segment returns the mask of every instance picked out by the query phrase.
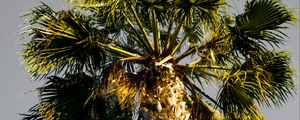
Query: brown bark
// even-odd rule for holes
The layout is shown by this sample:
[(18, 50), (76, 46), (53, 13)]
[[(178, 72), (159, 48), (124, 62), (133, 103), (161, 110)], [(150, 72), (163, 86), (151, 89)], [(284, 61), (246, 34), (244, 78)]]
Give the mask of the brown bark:
[(141, 96), (141, 113), (144, 118), (150, 120), (148, 119), (155, 120), (185, 120), (189, 119), (190, 114), (190, 110), (188, 108), (184, 99), (186, 93), (185, 90), (184, 85), (182, 81), (182, 74), (178, 73), (173, 69), (172, 64), (163, 64), (165, 65), (153, 67), (155, 68), (154, 69), (150, 69), (150, 76), (149, 73), (147, 79), (148, 81), (146, 82), (147, 86), (146, 89), (145, 94)]

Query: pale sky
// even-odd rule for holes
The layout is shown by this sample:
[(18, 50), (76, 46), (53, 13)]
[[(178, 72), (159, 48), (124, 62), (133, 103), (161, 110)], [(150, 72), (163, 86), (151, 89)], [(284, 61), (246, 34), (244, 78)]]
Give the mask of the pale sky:
[[(0, 120), (20, 120), (21, 118), (17, 113), (25, 113), (31, 107), (38, 102), (36, 95), (35, 88), (38, 87), (38, 83), (33, 82), (29, 79), (29, 75), (25, 72), (23, 63), (21, 63), (21, 57), (18, 53), (21, 48), (19, 45), (23, 41), (18, 41), (19, 35), (16, 33), (21, 29), (20, 25), (24, 22), (24, 18), (19, 17), (29, 10), (31, 8), (39, 4), (39, 0), (1, 0), (0, 9), (0, 77)], [(299, 91), (298, 94), (291, 98), (280, 108), (262, 109), (263, 114), (270, 120), (299, 120)], [(299, 23), (297, 23), (297, 26), (292, 26), (291, 29), (284, 31), (289, 37), (287, 39), (286, 46), (282, 47), (283, 50), (290, 50), (292, 57), (292, 66), (296, 69), (298, 76), (294, 77), (296, 78), (297, 88), (299, 88), (299, 30)], [(57, 10), (67, 8), (62, 0), (42, 0), (47, 4)], [(281, 0), (287, 3), (289, 8), (299, 8), (299, 0)], [(244, 6), (239, 2), (243, 3), (245, 0), (235, 0), (237, 7)], [(300, 12), (297, 12), (298, 17)], [(228, 0), (233, 2), (234, 0)]]

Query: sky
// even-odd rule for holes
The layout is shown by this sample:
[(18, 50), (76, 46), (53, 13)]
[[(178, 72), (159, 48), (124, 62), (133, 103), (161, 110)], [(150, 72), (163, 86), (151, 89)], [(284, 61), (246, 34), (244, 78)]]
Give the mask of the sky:
[[(40, 3), (39, 0), (1, 0), (0, 9), (0, 120), (20, 120), (21, 118), (17, 113), (24, 113), (32, 106), (38, 101), (35, 90), (39, 83), (30, 80), (29, 75), (25, 72), (24, 67), (24, 63), (21, 62), (21, 57), (19, 53), (22, 47), (19, 45), (26, 40), (18, 40), (20, 37), (17, 32), (19, 32), (24, 22), (24, 18), (20, 17), (30, 10), (32, 8)], [(279, 108), (262, 109), (263, 114), (270, 120), (299, 120), (299, 92), (298, 94), (288, 100), (286, 104)], [(286, 42), (286, 46), (282, 47), (281, 50), (289, 50), (291, 54), (292, 58), (292, 66), (296, 71), (298, 75), (295, 77), (297, 89), (299, 90), (299, 33), (299, 22), (294, 26), (289, 29), (284, 31), (289, 37)], [(67, 8), (63, 1), (65, 0), (41, 0), (56, 10)], [(299, 0), (282, 0), (287, 4), (289, 8), (299, 8)], [(235, 3), (232, 7), (238, 7), (243, 6), (244, 0), (229, 0)], [(300, 16), (298, 11), (296, 16)], [(240, 12), (243, 10), (239, 10)]]

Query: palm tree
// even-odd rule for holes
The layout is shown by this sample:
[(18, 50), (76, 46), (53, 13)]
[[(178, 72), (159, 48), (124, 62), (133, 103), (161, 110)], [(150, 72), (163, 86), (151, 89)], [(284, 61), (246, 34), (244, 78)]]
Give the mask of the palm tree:
[[(229, 5), (225, 0), (67, 0), (71, 7), (67, 10), (55, 11), (45, 4), (36, 7), (27, 15), (29, 28), (23, 32), (25, 38), (31, 38), (26, 44), (22, 53), (28, 73), (36, 80), (45, 80), (44, 85), (38, 88), (40, 102), (29, 110), (30, 114), (22, 114), (24, 120), (69, 120), (134, 119), (211, 120), (260, 120), (264, 119), (259, 110), (259, 106), (268, 107), (279, 106), (295, 93), (294, 82), (292, 78), (294, 74), (289, 65), (291, 60), (286, 52), (274, 50), (284, 44), (285, 35), (281, 30), (287, 28), (287, 23), (293, 23), (296, 19), (292, 11), (287, 9), (279, 0), (254, 0), (246, 2), (244, 12), (236, 15), (230, 15), (226, 10)], [(213, 96), (205, 88), (212, 88), (213, 83), (216, 87), (217, 96)]]

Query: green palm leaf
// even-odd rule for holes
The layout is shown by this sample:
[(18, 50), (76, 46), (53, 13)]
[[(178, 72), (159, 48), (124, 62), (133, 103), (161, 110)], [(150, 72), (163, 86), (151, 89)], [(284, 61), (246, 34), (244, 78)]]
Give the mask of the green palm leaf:
[(254, 0), (250, 2), (247, 2), (246, 6), (245, 13), (236, 16), (236, 22), (234, 27), (229, 27), (232, 35), (233, 49), (239, 51), (243, 54), (247, 54), (252, 51), (263, 50), (267, 49), (264, 45), (268, 43), (272, 46), (282, 44), (284, 36), (286, 36), (282, 31), (281, 33), (280, 28), (286, 28), (283, 23), (291, 22), (295, 19), (291, 11), (287, 10), (281, 3), (276, 0), (273, 1), (269, 0)]
[(271, 107), (271, 103), (277, 106), (280, 105), (287, 100), (287, 96), (292, 95), (294, 88), (294, 81), (292, 80), (293, 72), (289, 67), (287, 67), (289, 63), (289, 59), (285, 53), (277, 52), (264, 52), (246, 60), (241, 66), (238, 65), (234, 66), (233, 71), (223, 76), (223, 82), (224, 82), (219, 94), (219, 102), (225, 114), (228, 113), (232, 113), (236, 110), (243, 109), (238, 114), (244, 114), (246, 108), (247, 112), (257, 111), (256, 108), (252, 110), (254, 103), (254, 99), (258, 103), (267, 107)]
[[(119, 56), (139, 56), (136, 54), (131, 52), (138, 52), (136, 51), (124, 46), (119, 42), (113, 40), (109, 38), (107, 34), (103, 33), (97, 29), (90, 26), (89, 18), (77, 12), (73, 11), (68, 11), (54, 12), (52, 9), (45, 5), (37, 7), (31, 14), (32, 16), (29, 22), (33, 24), (41, 25), (37, 27), (33, 26), (32, 30), (25, 33), (28, 35), (32, 35), (33, 37), (29, 43), (25, 44), (26, 48), (24, 51), (24, 59), (28, 64), (28, 72), (32, 74), (35, 77), (39, 77), (39, 75), (47, 74), (53, 72), (56, 74), (60, 73), (61, 71), (65, 71), (73, 73), (82, 71), (82, 70), (90, 68), (94, 68), (87, 71), (99, 71), (104, 64), (106, 64), (106, 56), (111, 53), (113, 53)], [(117, 47), (126, 48), (128, 51), (121, 49)]]
[[(258, 86), (252, 86), (256, 88), (251, 90), (253, 93), (250, 94), (253, 99), (254, 97), (257, 101), (259, 103), (266, 106), (271, 107), (270, 103), (272, 103), (277, 106), (282, 104), (282, 103), (287, 101), (287, 97), (293, 94), (295, 86), (292, 77), (294, 73), (292, 69), (288, 67), (290, 63), (290, 59), (286, 53), (284, 52), (266, 52), (247, 60), (246, 61), (242, 66), (241, 69), (253, 70), (255, 74), (255, 76), (249, 76), (246, 81), (253, 84), (255, 84)], [(256, 78), (251, 78), (254, 77)]]
[(29, 73), (32, 73), (35, 77), (42, 73), (49, 73), (53, 70), (58, 73), (64, 69), (67, 65), (68, 67), (67, 71), (75, 72), (77, 70), (82, 70), (87, 62), (91, 60), (94, 65), (100, 66), (105, 60), (105, 54), (103, 49), (95, 44), (97, 41), (89, 40), (89, 35), (94, 33), (88, 33), (88, 24), (85, 17), (75, 13), (72, 11), (62, 11), (59, 13), (53, 11), (52, 9), (45, 5), (37, 7), (32, 13), (32, 18), (28, 21), (32, 24), (38, 24), (44, 27), (34, 27), (28, 34), (33, 36), (31, 41), (29, 43), (25, 44), (26, 48), (24, 51), (24, 59), (28, 64), (28, 69)]

